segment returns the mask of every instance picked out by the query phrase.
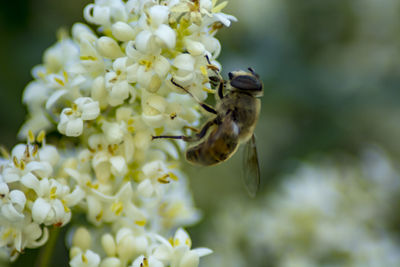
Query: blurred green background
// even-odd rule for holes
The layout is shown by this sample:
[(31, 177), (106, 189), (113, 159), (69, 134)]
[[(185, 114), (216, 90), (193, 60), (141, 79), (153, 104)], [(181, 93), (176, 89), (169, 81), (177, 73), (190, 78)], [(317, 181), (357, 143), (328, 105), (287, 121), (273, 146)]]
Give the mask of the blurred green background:
[[(388, 153), (395, 163), (400, 157), (400, 60), (400, 0), (310, 0), (306, 1), (288, 0), (232, 0), (224, 11), (235, 16), (240, 20), (230, 27), (222, 29), (218, 35), (222, 45), (222, 52), (219, 58), (225, 78), (228, 71), (253, 67), (263, 79), (265, 88), (260, 119), (256, 131), (262, 175), (260, 196), (274, 191), (284, 175), (293, 172), (302, 161), (309, 161), (321, 157), (331, 156), (340, 161), (345, 161), (350, 157), (357, 157), (366, 145), (375, 145)], [(22, 90), (31, 79), (30, 71), (33, 66), (40, 63), (43, 51), (56, 41), (56, 31), (61, 27), (70, 28), (74, 22), (83, 21), (82, 10), (89, 1), (16, 0), (0, 6), (0, 137), (1, 143), (10, 148), (17, 142), (16, 134), (25, 116), (25, 111), (21, 101)], [(207, 168), (199, 168), (186, 165), (197, 206), (203, 211), (204, 221), (188, 230), (193, 236), (194, 246), (209, 246), (201, 237), (209, 231), (213, 218), (218, 215), (227, 199), (234, 199), (256, 205), (257, 201), (248, 199), (240, 179), (241, 156), (238, 152), (231, 160), (219, 166)], [(28, 266), (18, 261), (15, 266)]]

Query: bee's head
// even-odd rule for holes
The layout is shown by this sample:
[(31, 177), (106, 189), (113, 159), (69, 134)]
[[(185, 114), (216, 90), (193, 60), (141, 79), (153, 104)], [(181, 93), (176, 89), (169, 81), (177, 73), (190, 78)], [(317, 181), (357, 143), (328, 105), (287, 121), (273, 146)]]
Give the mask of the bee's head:
[(256, 74), (252, 68), (248, 68), (249, 72), (240, 70), (238, 71), (229, 72), (229, 82), (231, 86), (231, 90), (248, 93), (256, 97), (262, 96), (263, 94), (263, 85), (260, 79), (258, 74)]

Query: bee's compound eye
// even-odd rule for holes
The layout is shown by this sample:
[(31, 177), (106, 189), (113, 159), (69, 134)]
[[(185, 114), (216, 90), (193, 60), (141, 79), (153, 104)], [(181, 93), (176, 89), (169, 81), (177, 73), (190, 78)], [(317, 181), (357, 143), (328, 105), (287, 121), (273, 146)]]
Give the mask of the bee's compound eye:
[(254, 76), (250, 75), (239, 75), (234, 77), (235, 78), (230, 81), (231, 86), (239, 90), (246, 91), (261, 91), (262, 89), (262, 85), (259, 79)]
[(234, 75), (232, 74), (234, 73), (230, 72), (228, 74), (229, 79), (232, 80)]

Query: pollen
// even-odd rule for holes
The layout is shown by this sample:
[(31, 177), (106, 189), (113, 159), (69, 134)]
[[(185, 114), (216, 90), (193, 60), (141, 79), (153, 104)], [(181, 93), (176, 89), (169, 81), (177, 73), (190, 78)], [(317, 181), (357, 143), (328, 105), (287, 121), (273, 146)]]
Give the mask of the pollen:
[(54, 80), (56, 82), (60, 85), (64, 87), (65, 85), (64, 81), (61, 79), (57, 77), (55, 77)]
[(208, 93), (215, 94), (216, 90), (211, 89), (206, 87), (203, 87), (202, 90)]
[(35, 141), (35, 137), (34, 133), (30, 130), (28, 132), (28, 141), (29, 143), (33, 143)]
[(178, 178), (174, 173), (170, 172), (169, 171), (168, 175), (172, 180), (176, 181), (180, 180)]
[(116, 202), (112, 204), (111, 209), (117, 216), (121, 216), (119, 215), (122, 213), (123, 209), (123, 203), (119, 201), (120, 202)]
[(147, 221), (145, 220), (139, 220), (135, 221), (135, 224), (139, 226), (143, 226), (146, 225)]
[(41, 131), (40, 131), (36, 139), (38, 141), (36, 142), (43, 143), (46, 134), (44, 130), (43, 130)]
[(55, 199), (56, 198), (56, 194), (57, 188), (56, 187), (52, 187), (50, 190), (50, 197), (51, 199)]
[(80, 60), (88, 60), (93, 61), (97, 60), (97, 58), (92, 56), (82, 56), (81, 55)]

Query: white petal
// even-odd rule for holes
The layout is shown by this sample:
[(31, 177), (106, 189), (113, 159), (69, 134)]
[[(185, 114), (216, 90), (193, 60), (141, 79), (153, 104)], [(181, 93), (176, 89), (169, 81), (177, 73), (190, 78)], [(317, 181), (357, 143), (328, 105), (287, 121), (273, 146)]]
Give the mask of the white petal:
[(73, 119), (69, 120), (66, 126), (65, 135), (68, 136), (75, 137), (80, 136), (83, 130), (83, 120), (80, 118), (75, 118), (77, 119)]
[(3, 169), (2, 178), (5, 183), (10, 183), (15, 182), (19, 180), (20, 180), (20, 174), (18, 169), (11, 167)]
[(218, 21), (219, 21), (225, 25), (227, 27), (229, 27), (231, 23), (231, 21), (237, 21), (237, 18), (231, 15), (226, 14), (222, 13), (214, 13), (214, 15)]
[(190, 238), (188, 234), (183, 228), (179, 228), (176, 232), (174, 236), (174, 243), (176, 239), (177, 241), (178, 239), (179, 245), (188, 245), (187, 243), (188, 241), (191, 242)]
[(35, 222), (40, 224), (44, 222), (51, 209), (51, 205), (45, 200), (42, 198), (37, 198), (33, 204), (32, 209), (32, 218)]
[(107, 257), (101, 261), (100, 267), (120, 267), (122, 266), (121, 261), (119, 258), (115, 257)]
[(21, 212), (23, 211), (26, 201), (26, 197), (24, 193), (22, 191), (18, 190), (12, 190), (9, 195), (9, 197), (11, 202), (18, 211)]
[(103, 131), (105, 135), (106, 139), (109, 143), (116, 144), (122, 142), (124, 134), (123, 129), (119, 123), (115, 122), (110, 123), (105, 121), (101, 128)]
[(112, 256), (116, 255), (116, 244), (114, 239), (112, 235), (108, 233), (105, 233), (101, 238), (101, 244), (104, 250), (108, 256)]
[(214, 252), (210, 249), (208, 248), (197, 248), (192, 250), (190, 250), (196, 253), (199, 257), (206, 256)]
[(154, 34), (169, 48), (171, 49), (175, 47), (176, 41), (176, 34), (174, 30), (168, 26), (164, 24), (161, 24), (157, 29)]
[(7, 183), (3, 182), (0, 182), (0, 195), (7, 195), (9, 193), (9, 189)]
[(58, 90), (53, 93), (48, 99), (46, 103), (46, 109), (49, 110), (50, 110), (55, 103), (63, 96), (68, 93), (68, 91), (64, 89), (60, 90)]
[(165, 77), (168, 73), (170, 69), (170, 64), (169, 62), (165, 57), (159, 56), (155, 62), (154, 65), (154, 70), (159, 77)]
[(143, 113), (142, 116), (143, 122), (148, 126), (154, 128), (158, 128), (163, 126), (164, 125), (167, 118), (162, 114), (151, 115), (147, 115)]
[(113, 86), (110, 95), (109, 100), (109, 104), (112, 106), (116, 106), (122, 104), (124, 100), (128, 98), (129, 97), (130, 87), (127, 81), (125, 80), (120, 82), (119, 82)]
[(14, 206), (10, 204), (5, 204), (1, 206), (1, 217), (2, 217), (10, 222), (18, 222), (23, 220), (24, 218), (24, 217), (23, 213), (17, 210), (16, 210)]
[(152, 36), (152, 34), (150, 31), (144, 30), (137, 35), (135, 41), (135, 46), (138, 51), (142, 52), (146, 52), (148, 49), (148, 45), (150, 40)]
[(186, 253), (185, 253), (180, 262), (180, 267), (197, 267), (199, 264), (199, 257), (195, 252), (189, 251)]
[(173, 64), (176, 68), (190, 72), (194, 72), (195, 58), (189, 54), (184, 53), (186, 54), (181, 54), (176, 57)]
[(204, 46), (201, 42), (193, 41), (189, 39), (187, 40), (186, 41), (186, 46), (188, 51), (192, 56), (196, 56), (203, 55), (205, 51), (205, 47)]
[(154, 5), (156, 6), (152, 6), (149, 10), (149, 15), (151, 19), (152, 24), (155, 25), (159, 25), (167, 21), (169, 13), (168, 7), (166, 6), (158, 5)]
[(55, 166), (59, 160), (60, 157), (56, 147), (55, 147), (51, 145), (47, 145), (40, 148), (39, 153), (39, 157), (41, 161), (45, 161), (49, 162), (52, 166)]
[(111, 168), (111, 172), (116, 176), (122, 176), (126, 174), (127, 170), (127, 166), (125, 160), (125, 158), (121, 156), (115, 156), (110, 158)]
[(153, 253), (153, 256), (157, 259), (163, 261), (169, 261), (173, 256), (173, 248), (169, 246), (165, 245), (159, 245), (161, 246), (157, 247)]
[(27, 170), (25, 171), (31, 172), (40, 178), (46, 178), (50, 176), (52, 174), (53, 170), (53, 169), (50, 163), (46, 161), (32, 161), (27, 164), (25, 168)]
[(149, 196), (150, 198), (154, 191), (154, 190), (150, 180), (149, 179), (145, 179), (141, 182), (140, 182), (137, 188), (137, 190), (140, 196), (148, 198)]
[(51, 91), (50, 90), (44, 83), (36, 81), (33, 81), (28, 84), (25, 88), (24, 92), (23, 93), (23, 103), (30, 105), (40, 105), (45, 102), (48, 98), (48, 91)]
[(122, 52), (120, 47), (116, 41), (110, 37), (102, 36), (97, 40), (96, 45), (97, 49), (102, 56), (106, 58), (115, 59), (124, 56)]
[(135, 32), (134, 31), (132, 27), (128, 24), (124, 22), (120, 21), (118, 21), (112, 25), (112, 33), (118, 40), (122, 41), (126, 41), (133, 40)]
[(88, 4), (84, 9), (84, 16), (85, 20), (91, 23), (101, 25), (101, 24), (105, 24), (109, 21), (110, 17), (110, 8), (108, 7), (103, 7), (98, 5), (92, 4)]
[(40, 191), (40, 182), (36, 176), (31, 173), (28, 173), (22, 177), (21, 182), (24, 186), (31, 189), (35, 191), (36, 194), (42, 193)]
[(71, 193), (66, 196), (65, 195), (64, 201), (65, 201), (67, 206), (70, 207), (77, 205), (85, 196), (85, 191), (84, 191), (78, 186), (76, 186), (74, 190)]
[(93, 120), (97, 118), (100, 112), (99, 103), (100, 102), (95, 101), (94, 102), (88, 103), (84, 105), (81, 116), (82, 120)]

